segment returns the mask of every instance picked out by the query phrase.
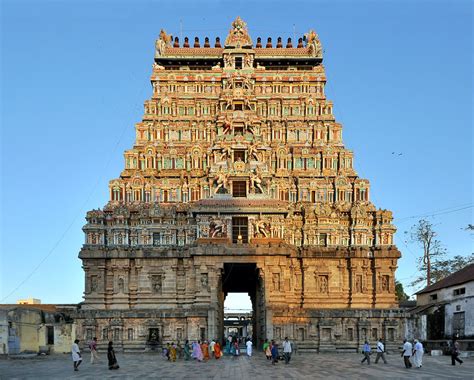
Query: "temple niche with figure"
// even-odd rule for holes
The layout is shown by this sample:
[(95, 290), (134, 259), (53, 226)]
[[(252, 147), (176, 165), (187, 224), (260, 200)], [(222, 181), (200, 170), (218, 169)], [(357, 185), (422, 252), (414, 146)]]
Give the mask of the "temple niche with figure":
[(202, 44), (197, 36), (192, 44), (187, 36), (183, 44), (162, 30), (157, 41), (151, 77), (152, 96), (145, 101), (143, 119), (135, 125), (135, 145), (124, 153), (125, 166), (119, 177), (110, 181), (110, 199), (103, 209), (88, 211), (84, 228), (85, 243), (80, 253), (85, 273), (84, 301), (78, 314), (79, 336), (86, 340), (95, 335), (105, 340), (113, 339), (118, 348), (142, 350), (170, 341), (206, 338), (222, 338), (224, 331), (223, 303), (228, 292), (248, 292), (252, 302), (252, 335), (258, 344), (264, 339), (281, 339), (287, 336), (296, 341), (300, 348), (318, 350), (357, 349), (366, 338), (385, 338), (390, 349), (403, 336), (405, 315), (399, 310), (395, 294), (395, 272), (400, 253), (393, 243), (394, 228), (391, 211), (378, 209), (370, 202), (370, 181), (358, 177), (354, 167), (354, 154), (343, 145), (342, 125), (335, 120), (332, 102), (325, 97), (326, 79), (321, 42), (314, 30), (295, 41), (282, 39), (253, 42), (243, 21), (237, 17), (223, 43), (218, 37), (212, 47), (207, 36)]

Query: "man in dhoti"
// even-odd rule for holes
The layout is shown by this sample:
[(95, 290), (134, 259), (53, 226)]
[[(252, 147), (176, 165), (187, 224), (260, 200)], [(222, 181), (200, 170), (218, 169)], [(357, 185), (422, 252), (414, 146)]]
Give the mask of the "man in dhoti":
[(251, 339), (248, 339), (246, 343), (247, 355), (249, 357), (253, 356), (252, 355), (252, 344), (253, 346)]
[(424, 351), (423, 344), (416, 339), (415, 338), (414, 344), (415, 342), (413, 353), (413, 362), (416, 368), (418, 368), (422, 367), (422, 362)]

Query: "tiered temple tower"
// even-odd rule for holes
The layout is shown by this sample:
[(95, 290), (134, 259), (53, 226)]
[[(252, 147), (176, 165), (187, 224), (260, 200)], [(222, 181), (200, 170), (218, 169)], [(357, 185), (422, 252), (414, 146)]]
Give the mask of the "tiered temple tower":
[(280, 339), (287, 335), (308, 349), (331, 350), (342, 348), (357, 349), (366, 337), (384, 337), (389, 345), (402, 337), (402, 314), (397, 309), (394, 276), (400, 254), (393, 242), (392, 212), (378, 209), (370, 201), (370, 181), (358, 177), (354, 168), (353, 153), (343, 145), (341, 125), (333, 117), (333, 104), (325, 96), (326, 79), (321, 44), (317, 35), (311, 31), (294, 43), (291, 39), (253, 43), (244, 22), (237, 17), (224, 43), (217, 38), (212, 48), (207, 36), (202, 46), (198, 38), (191, 42), (186, 37), (183, 44), (162, 31), (157, 42), (151, 82), (153, 94), (146, 102), (143, 120), (136, 124), (136, 144), (124, 154), (125, 168), (118, 178), (110, 181), (110, 200), (103, 209), (88, 212), (84, 229), (86, 240), (80, 254), (85, 272), (85, 299), (78, 317), (80, 332), (86, 340), (96, 335), (104, 340), (112, 339), (127, 349), (146, 349), (170, 341), (204, 338), (221, 338), (223, 331), (223, 303), (227, 292), (249, 292), (254, 308), (254, 339)]

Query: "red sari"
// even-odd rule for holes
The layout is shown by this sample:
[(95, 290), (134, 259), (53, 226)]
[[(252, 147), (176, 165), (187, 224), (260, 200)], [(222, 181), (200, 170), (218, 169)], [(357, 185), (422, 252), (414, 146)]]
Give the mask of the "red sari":
[(220, 358), (222, 355), (222, 353), (220, 345), (217, 341), (214, 346), (214, 355), (216, 360)]
[(208, 344), (207, 343), (203, 343), (202, 345), (201, 343), (201, 348), (204, 358), (204, 360), (209, 360), (210, 357), (209, 356)]

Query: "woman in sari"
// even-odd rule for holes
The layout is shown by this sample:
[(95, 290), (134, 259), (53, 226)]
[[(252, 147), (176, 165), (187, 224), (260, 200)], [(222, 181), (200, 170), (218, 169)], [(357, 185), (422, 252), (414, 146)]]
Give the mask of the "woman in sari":
[(188, 340), (185, 341), (184, 350), (184, 358), (185, 360), (189, 360), (191, 356), (189, 342)]
[(177, 354), (176, 347), (174, 344), (175, 343), (171, 343), (170, 349), (169, 353), (170, 351), (170, 358), (173, 363), (174, 361), (175, 363)]
[(203, 341), (202, 345), (201, 343), (201, 348), (204, 360), (206, 361), (209, 360), (210, 356), (209, 355), (209, 347), (207, 341)]
[(109, 370), (119, 369), (117, 368), (119, 368), (113, 347), (113, 343), (111, 340), (108, 345), (108, 351), (107, 353)]
[(219, 343), (220, 342), (216, 342), (214, 346), (214, 355), (216, 360), (219, 359), (222, 355), (221, 347)]
[(201, 362), (203, 359), (203, 354), (201, 348), (200, 341), (193, 343), (193, 357), (199, 361)]

